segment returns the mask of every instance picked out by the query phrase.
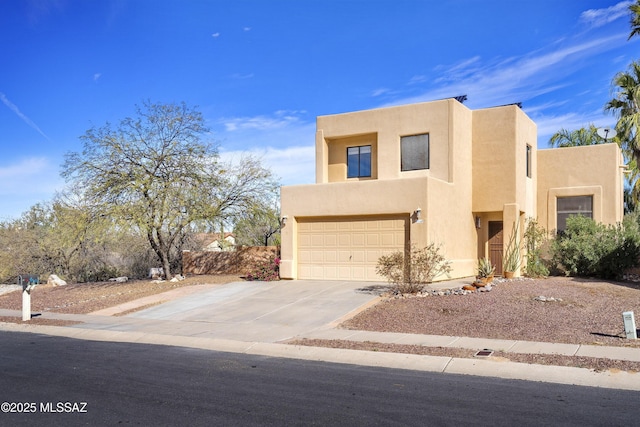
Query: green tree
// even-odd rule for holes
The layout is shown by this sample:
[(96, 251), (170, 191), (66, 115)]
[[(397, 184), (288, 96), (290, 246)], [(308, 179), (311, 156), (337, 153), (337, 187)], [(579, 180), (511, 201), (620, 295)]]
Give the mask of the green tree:
[(192, 223), (199, 221), (213, 221), (220, 217), (231, 216), (260, 197), (264, 188), (273, 185), (270, 172), (261, 166), (254, 158), (241, 159), (239, 164), (227, 165), (220, 163), (217, 149), (212, 143), (204, 140), (209, 131), (200, 112), (183, 104), (161, 104), (145, 102), (142, 107), (136, 107), (136, 118), (124, 118), (115, 129), (108, 123), (102, 127), (89, 129), (81, 138), (83, 145), (83, 151), (66, 154), (62, 175), (83, 190), (85, 199), (102, 214), (115, 221), (135, 227), (143, 234), (163, 267), (166, 279), (172, 279), (171, 254), (180, 238)]
[(55, 271), (55, 265), (52, 255), (48, 254), (44, 246), (44, 242), (51, 227), (51, 213), (49, 207), (43, 204), (36, 204), (28, 211), (23, 213), (20, 219), (3, 223), (0, 227), (0, 273), (3, 281), (15, 281), (17, 274), (44, 274)]
[(96, 217), (84, 206), (76, 201), (72, 204), (62, 196), (58, 195), (52, 202), (45, 204), (36, 204), (23, 214), (21, 218), (10, 223), (5, 223), (1, 228), (0, 239), (2, 243), (0, 251), (0, 262), (3, 266), (1, 275), (10, 277), (23, 273), (37, 274), (43, 276), (53, 273), (60, 275), (66, 280), (79, 281), (94, 279), (92, 275), (114, 269), (108, 268), (109, 256), (107, 224), (105, 218)]
[(237, 245), (260, 246), (279, 245), (279, 235), (281, 227), (280, 220), (280, 210), (278, 204), (277, 192), (273, 197), (257, 203), (248, 210), (242, 214), (235, 224), (234, 231)]
[(554, 134), (550, 139), (549, 144), (552, 147), (570, 147), (592, 145), (604, 143), (604, 139), (597, 135), (597, 128), (591, 123), (588, 128), (581, 128), (576, 130), (570, 131), (566, 129), (562, 129)]
[(620, 72), (614, 77), (613, 82), (614, 90), (612, 99), (606, 103), (605, 110), (615, 115), (618, 120), (616, 126), (616, 128), (621, 147), (626, 155), (637, 160), (640, 156), (640, 62), (634, 61), (627, 71)]
[(636, 3), (630, 5), (629, 10), (631, 15), (630, 20), (631, 31), (629, 35), (628, 40), (629, 40), (635, 36), (640, 34), (640, 0), (636, 0)]
[(624, 155), (628, 162), (630, 173), (627, 177), (630, 186), (633, 201), (637, 203), (640, 196), (640, 182), (638, 178), (638, 163), (640, 156), (640, 62), (634, 61), (627, 71), (619, 72), (613, 79), (614, 92), (613, 97), (605, 106), (605, 110), (615, 115), (617, 119), (616, 127), (618, 140)]
[(114, 225), (110, 219), (95, 209), (83, 199), (81, 194), (69, 188), (64, 193), (58, 194), (50, 205), (51, 223), (43, 242), (46, 252), (52, 256), (55, 262), (55, 272), (64, 276), (66, 280), (83, 281), (105, 280), (118, 274), (117, 268), (112, 259), (114, 249), (118, 247), (118, 242), (114, 240)]

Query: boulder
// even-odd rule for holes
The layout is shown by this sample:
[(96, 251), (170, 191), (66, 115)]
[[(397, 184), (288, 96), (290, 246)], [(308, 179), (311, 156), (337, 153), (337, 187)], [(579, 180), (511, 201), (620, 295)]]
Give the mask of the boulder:
[(124, 276), (120, 276), (122, 277), (118, 277), (109, 279), (109, 281), (111, 281), (119, 283), (123, 283), (128, 281), (128, 277)]
[(67, 285), (67, 282), (63, 280), (58, 276), (54, 274), (51, 274), (48, 279), (47, 283), (48, 285), (57, 286), (62, 286)]
[(149, 275), (148, 277), (155, 280), (160, 279), (164, 277), (164, 273), (163, 268), (150, 268)]

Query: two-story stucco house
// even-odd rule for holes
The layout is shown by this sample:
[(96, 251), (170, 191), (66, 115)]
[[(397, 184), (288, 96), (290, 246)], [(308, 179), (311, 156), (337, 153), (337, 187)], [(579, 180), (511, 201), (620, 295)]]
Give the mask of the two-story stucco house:
[(501, 274), (503, 249), (512, 232), (522, 233), (526, 217), (533, 217), (550, 232), (563, 229), (567, 215), (581, 213), (601, 222), (613, 224), (623, 219), (623, 159), (616, 143), (582, 147), (538, 150), (536, 124), (517, 105), (471, 110), (455, 99), (446, 100), (317, 117), (316, 138), (316, 184), (284, 186), (281, 192), (281, 211), (286, 220), (282, 230), (280, 275), (287, 279), (382, 280), (375, 272), (376, 261), (383, 254), (408, 248), (412, 244), (422, 247), (431, 242), (441, 243), (443, 253), (452, 263), (452, 277), (475, 276), (478, 258), (490, 257)]

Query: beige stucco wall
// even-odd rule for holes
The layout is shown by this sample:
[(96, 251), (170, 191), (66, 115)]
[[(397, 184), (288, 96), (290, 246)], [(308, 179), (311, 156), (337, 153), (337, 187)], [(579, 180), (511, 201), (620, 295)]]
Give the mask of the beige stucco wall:
[[(537, 133), (536, 125), (519, 107), (513, 105), (473, 111), (473, 211), (478, 212), (502, 211), (505, 205), (515, 203), (528, 215), (535, 215), (536, 207)], [(530, 179), (526, 173), (526, 149), (528, 144), (531, 148), (532, 170)]]
[[(377, 170), (377, 179), (395, 179), (407, 176), (430, 176), (449, 181), (451, 157), (449, 151), (450, 105), (457, 102), (452, 99), (433, 102), (323, 116), (317, 117), (316, 148), (316, 183), (323, 183), (347, 180), (346, 173), (342, 179), (330, 171), (328, 166), (330, 154), (344, 151), (346, 172), (346, 147), (343, 143), (345, 137), (357, 137), (377, 134), (377, 149), (378, 155)], [(401, 176), (400, 165), (400, 137), (428, 133), (430, 137), (430, 170), (404, 172)], [(330, 169), (334, 170), (338, 167), (334, 164)]]
[(551, 232), (557, 229), (557, 197), (593, 195), (593, 214), (594, 220), (607, 224), (613, 224), (622, 221), (624, 213), (623, 202), (624, 169), (622, 156), (619, 148), (616, 144), (609, 143), (599, 145), (550, 149), (538, 151), (538, 222)]
[[(472, 162), (471, 137), (472, 111), (453, 99), (433, 102), (321, 117), (317, 118), (316, 149), (316, 184), (283, 187), (281, 192), (282, 214), (288, 217), (287, 225), (282, 229), (282, 248), (281, 277), (297, 278), (297, 220), (303, 218), (320, 218), (389, 215), (411, 217), (419, 207), (422, 211), (423, 222), (410, 221), (409, 243), (422, 247), (431, 242), (442, 243), (445, 256), (453, 262), (453, 277), (473, 275), (476, 267), (476, 249), (477, 245), (474, 218), (471, 213), (472, 195)], [(400, 136), (428, 133), (430, 145), (430, 169), (402, 172), (400, 168)], [(346, 147), (365, 143), (372, 141), (372, 150), (378, 154), (372, 157), (372, 179), (346, 179)]]
[[(517, 240), (521, 239), (526, 217), (535, 217), (537, 213), (537, 199), (536, 195), (538, 170), (537, 147), (537, 126), (517, 105), (504, 106), (473, 111), (473, 210), (480, 220), (478, 257), (488, 256), (488, 221), (503, 221), (503, 241), (506, 248), (510, 236), (515, 235)], [(527, 176), (527, 146), (530, 147), (530, 172)]]
[[(607, 223), (622, 221), (622, 158), (616, 144), (537, 151), (537, 131), (535, 123), (518, 107), (514, 105), (472, 111), (457, 101), (450, 99), (438, 101), (318, 117), (316, 136), (316, 184), (283, 187), (281, 191), (281, 211), (289, 219), (282, 230), (281, 277), (297, 279), (297, 225), (299, 220), (346, 219), (381, 216), (408, 219), (409, 228), (406, 245), (414, 244), (420, 247), (432, 242), (442, 243), (445, 257), (453, 262), (452, 278), (475, 275), (478, 258), (487, 255), (488, 221), (503, 221), (504, 246), (516, 226), (521, 237), (526, 217), (537, 217), (540, 224), (551, 230), (556, 226), (555, 198), (559, 196), (594, 194), (594, 219)], [(401, 172), (400, 137), (429, 133), (429, 169)], [(347, 146), (372, 145), (372, 178), (347, 179), (346, 156)], [(531, 174), (527, 177), (527, 146), (531, 147)], [(415, 221), (416, 208), (421, 208), (423, 221)]]
[[(375, 180), (342, 182), (281, 187), (281, 213), (287, 216), (287, 222), (281, 231), (281, 256), (280, 273), (282, 278), (297, 278), (297, 223), (299, 219), (308, 218), (358, 217), (363, 216), (391, 215), (401, 217), (410, 217), (419, 206), (428, 206), (427, 199), (429, 180), (426, 176), (407, 180)], [(411, 224), (411, 234), (417, 228), (425, 224)]]

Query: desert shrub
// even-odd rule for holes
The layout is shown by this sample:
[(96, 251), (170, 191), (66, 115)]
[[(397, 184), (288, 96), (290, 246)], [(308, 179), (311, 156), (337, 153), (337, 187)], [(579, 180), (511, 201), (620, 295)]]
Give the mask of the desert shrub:
[(111, 278), (118, 277), (120, 272), (114, 267), (107, 265), (101, 265), (94, 270), (90, 270), (82, 271), (80, 275), (72, 276), (72, 280), (76, 282), (100, 282), (107, 281)]
[(432, 243), (420, 249), (412, 245), (405, 253), (398, 251), (383, 256), (378, 259), (376, 269), (376, 273), (385, 278), (392, 286), (394, 292), (401, 293), (416, 293), (421, 291), (424, 287), (424, 285), (432, 282), (434, 278), (442, 274), (449, 274), (451, 270), (451, 262), (446, 260), (440, 251), (442, 246)]
[(522, 239), (519, 235), (519, 222), (514, 222), (513, 227), (503, 254), (503, 272), (516, 272), (522, 264)]
[(535, 218), (527, 218), (525, 230), (523, 237), (525, 245), (527, 249), (525, 273), (528, 277), (543, 277), (549, 275), (549, 270), (543, 260), (542, 253), (548, 242), (546, 230), (541, 226), (540, 226)]
[(250, 270), (250, 272), (246, 275), (246, 279), (250, 281), (273, 281), (280, 280), (279, 273), (279, 269), (280, 259), (276, 257), (271, 257), (267, 260), (256, 261)]
[(640, 234), (637, 222), (628, 220), (616, 226), (600, 224), (589, 218), (581, 216), (574, 216), (567, 219), (567, 226), (565, 231), (555, 239), (552, 246), (553, 260), (560, 270), (568, 275), (591, 276), (607, 279), (619, 279), (626, 269), (636, 266), (640, 255)]

